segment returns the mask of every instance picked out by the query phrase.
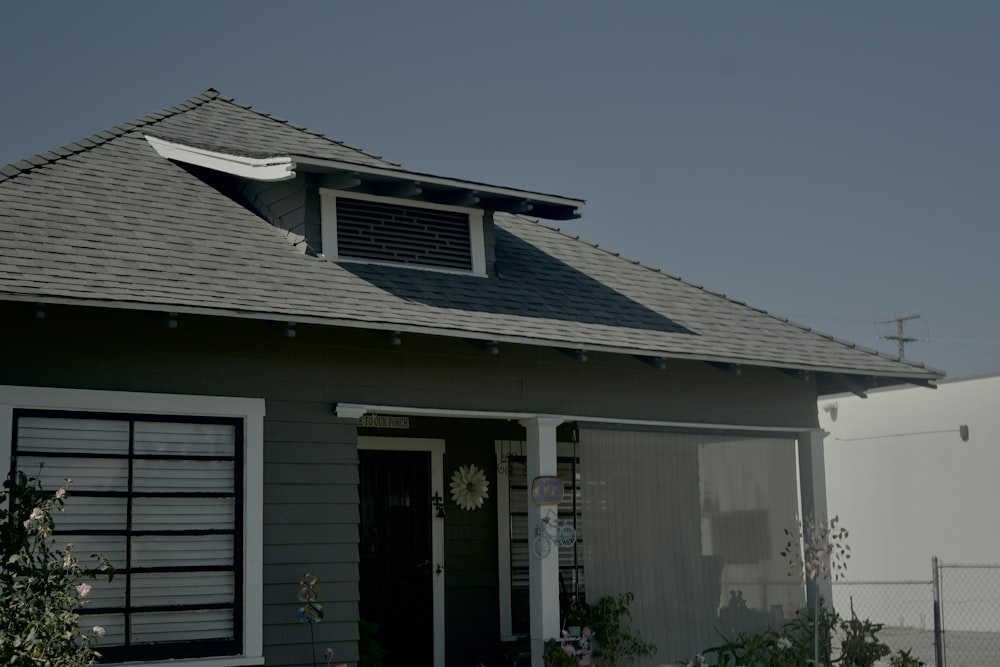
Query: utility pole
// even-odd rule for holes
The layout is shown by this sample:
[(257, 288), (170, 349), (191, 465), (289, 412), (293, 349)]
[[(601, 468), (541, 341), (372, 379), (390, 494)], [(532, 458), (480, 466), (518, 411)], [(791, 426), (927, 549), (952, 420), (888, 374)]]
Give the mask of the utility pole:
[(917, 338), (904, 336), (904, 321), (917, 319), (921, 316), (918, 312), (907, 316), (902, 316), (881, 321), (880, 324), (896, 324), (897, 334), (880, 336), (880, 338), (890, 340), (896, 340), (898, 343), (898, 356), (900, 360), (905, 359), (905, 344), (909, 342), (914, 342), (918, 340)]

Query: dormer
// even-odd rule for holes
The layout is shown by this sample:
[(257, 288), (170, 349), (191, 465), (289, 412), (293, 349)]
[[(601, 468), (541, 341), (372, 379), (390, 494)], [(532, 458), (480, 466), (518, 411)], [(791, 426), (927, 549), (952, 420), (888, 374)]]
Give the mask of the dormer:
[(248, 154), (242, 151), (180, 143), (147, 134), (146, 139), (161, 157), (226, 174), (238, 180), (237, 192), (264, 218), (281, 229), (296, 247), (336, 262), (359, 262), (485, 276), (492, 270), (493, 212), (521, 213), (544, 219), (566, 220), (580, 217), (583, 200), (420, 173), (389, 165), (372, 165), (289, 154)]

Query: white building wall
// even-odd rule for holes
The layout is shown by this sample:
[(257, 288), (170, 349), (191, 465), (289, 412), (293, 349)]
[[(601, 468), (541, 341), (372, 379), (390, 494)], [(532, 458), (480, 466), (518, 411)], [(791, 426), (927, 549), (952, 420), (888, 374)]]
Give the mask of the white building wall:
[[(910, 387), (871, 392), (866, 400), (852, 395), (825, 398), (819, 402), (820, 426), (830, 433), (825, 442), (828, 512), (839, 515), (850, 534), (851, 558), (846, 577), (849, 581), (931, 579), (931, 557), (937, 555), (944, 563), (1000, 563), (1000, 374), (942, 382), (937, 389)], [(960, 425), (968, 425), (969, 441), (960, 438)]]

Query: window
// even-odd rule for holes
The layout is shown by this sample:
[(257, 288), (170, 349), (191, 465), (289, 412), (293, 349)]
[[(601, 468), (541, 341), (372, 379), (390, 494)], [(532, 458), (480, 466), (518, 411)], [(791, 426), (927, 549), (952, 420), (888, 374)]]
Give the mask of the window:
[(0, 449), (8, 449), (15, 466), (29, 476), (38, 476), (46, 489), (54, 490), (72, 478), (66, 512), (57, 516), (54, 536), (60, 543), (71, 543), (81, 558), (98, 551), (108, 557), (117, 570), (113, 581), (96, 584), (89, 603), (80, 610), (84, 625), (101, 625), (108, 632), (99, 645), (105, 662), (215, 657), (218, 665), (261, 663), (260, 624), (261, 530), (260, 491), (262, 400), (0, 387)]
[(321, 189), (323, 253), (330, 259), (401, 265), (430, 269), (485, 275), (485, 253), (482, 210)]
[(579, 429), (579, 450), (586, 490), (583, 499), (583, 520), (588, 540), (583, 556), (592, 603), (603, 595), (632, 591), (636, 595), (631, 612), (634, 623), (645, 639), (674, 655), (691, 655), (718, 640), (720, 634), (729, 637), (783, 626), (805, 605), (804, 588), (799, 577), (789, 577), (788, 562), (777, 552), (787, 539), (784, 530), (794, 525), (799, 506), (796, 443), (791, 434), (684, 432), (629, 430), (584, 424)]
[[(524, 442), (501, 441), (495, 445), (498, 462), (498, 530), (500, 573), (501, 635), (505, 638), (528, 634), (530, 630), (529, 580), (529, 528), (527, 524), (528, 484)], [(560, 586), (560, 593), (568, 595), (582, 594), (584, 590), (582, 559), (584, 537), (581, 532), (582, 487), (578, 460), (573, 443), (557, 443), (557, 475), (563, 483), (564, 493), (563, 500), (556, 509), (558, 520), (572, 523), (577, 532), (577, 539), (572, 547), (552, 547), (558, 550)]]

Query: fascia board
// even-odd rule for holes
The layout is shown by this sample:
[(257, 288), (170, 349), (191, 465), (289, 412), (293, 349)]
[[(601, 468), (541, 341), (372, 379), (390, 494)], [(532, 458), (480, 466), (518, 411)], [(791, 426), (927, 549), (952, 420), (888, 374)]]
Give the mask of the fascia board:
[(528, 200), (530, 202), (548, 204), (572, 209), (577, 216), (585, 203), (585, 200), (535, 192), (531, 191), (485, 184), (477, 182), (438, 176), (405, 170), (371, 166), (341, 161), (320, 159), (301, 156), (290, 156), (299, 169), (355, 173), (361, 175), (374, 176), (398, 180), (404, 180), (456, 189), (473, 190), (482, 195)]

